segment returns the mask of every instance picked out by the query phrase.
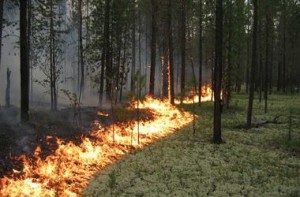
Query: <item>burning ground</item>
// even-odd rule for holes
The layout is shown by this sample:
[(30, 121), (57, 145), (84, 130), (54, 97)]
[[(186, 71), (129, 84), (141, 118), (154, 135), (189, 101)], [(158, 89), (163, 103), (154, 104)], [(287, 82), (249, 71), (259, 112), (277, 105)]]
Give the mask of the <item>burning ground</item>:
[[(89, 130), (84, 134), (84, 130), (75, 135), (68, 136), (64, 135), (64, 131), (59, 132), (56, 122), (55, 127), (49, 127), (57, 134), (53, 136), (43, 132), (36, 137), (35, 143), (25, 143), (30, 145), (27, 151), (30, 155), (30, 147), (36, 147), (32, 156), (22, 155), (15, 159), (20, 162), (10, 169), (1, 170), (8, 172), (1, 180), (1, 196), (78, 196), (87, 185), (90, 178), (97, 172), (101, 170), (106, 166), (116, 161), (122, 156), (167, 135), (191, 122), (192, 116), (190, 113), (182, 111), (164, 102), (155, 99), (147, 98), (145, 102), (141, 103), (133, 103), (127, 107), (127, 111), (121, 113), (121, 109), (115, 108), (111, 112), (104, 111), (97, 114), (100, 118), (92, 124)], [(132, 111), (137, 111), (138, 115), (133, 115)], [(136, 110), (136, 106), (139, 106), (139, 110)], [(36, 124), (34, 128), (39, 128)], [(34, 141), (32, 137), (29, 141)], [(112, 119), (108, 119), (111, 115)], [(61, 120), (65, 120), (62, 116)], [(42, 132), (44, 128), (40, 128)], [(48, 146), (48, 150), (44, 149)], [(9, 154), (9, 162), (11, 157)], [(127, 115), (121, 116), (125, 113)]]
[[(212, 112), (213, 108), (211, 103), (206, 103), (200, 109), (190, 104), (183, 107), (198, 114), (196, 122), (196, 134), (193, 136), (193, 127), (190, 125), (162, 140), (125, 157), (101, 172), (92, 180), (84, 192), (84, 196), (216, 196), (300, 196), (300, 125), (300, 99), (298, 95), (294, 97), (273, 95), (270, 98), (270, 110), (268, 114), (263, 114), (264, 105), (255, 101), (254, 122), (257, 126), (248, 130), (243, 129), (240, 125), (244, 124), (247, 100), (245, 95), (240, 96), (235, 95), (232, 104), (232, 108), (223, 113), (223, 138), (226, 142), (220, 145), (214, 145), (210, 143), (212, 132)], [(291, 140), (287, 140), (289, 128), (291, 128)], [(273, 117), (278, 117), (275, 122)]]

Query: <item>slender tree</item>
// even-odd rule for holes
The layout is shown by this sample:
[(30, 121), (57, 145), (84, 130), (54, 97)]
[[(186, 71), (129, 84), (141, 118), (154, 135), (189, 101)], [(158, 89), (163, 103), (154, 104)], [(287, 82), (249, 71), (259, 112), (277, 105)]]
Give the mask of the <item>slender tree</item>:
[(0, 73), (1, 71), (1, 65), (2, 49), (2, 38), (3, 22), (3, 13), (4, 1), (6, 0), (1, 0), (0, 3)]
[(110, 20), (111, 16), (110, 14), (111, 0), (105, 0), (105, 9), (104, 28), (104, 39), (105, 61), (106, 85), (106, 95), (109, 99), (111, 97), (112, 91), (113, 73), (111, 61), (111, 51), (110, 32)]
[(216, 3), (216, 24), (215, 22), (216, 28), (215, 54), (215, 58), (214, 79), (214, 115), (213, 136), (213, 143), (218, 143), (216, 144), (222, 143), (221, 130), (221, 99), (222, 75), (222, 62), (223, 30), (223, 0), (217, 0)]
[(29, 113), (28, 115), (29, 107), (29, 69), (28, 58), (28, 54), (27, 43), (28, 45), (27, 38), (27, 8), (28, 4), (27, 0), (20, 0), (20, 60), (21, 88), (21, 122), (26, 123), (29, 119)]
[(169, 54), (168, 70), (169, 78), (169, 98), (170, 104), (174, 104), (174, 80), (173, 55), (173, 44), (172, 19), (172, 0), (169, 0), (168, 3), (168, 15), (167, 20), (168, 36), (168, 40), (169, 48), (168, 46)]
[(131, 75), (131, 90), (134, 94), (135, 90), (135, 79), (134, 81), (136, 70), (136, 5), (134, 0), (133, 2), (133, 6), (132, 11), (133, 9), (132, 26), (132, 37), (131, 35), (132, 43), (132, 58)]
[(257, 0), (253, 0), (253, 9), (254, 7), (253, 14), (253, 19), (252, 38), (252, 63), (250, 72), (250, 76), (249, 99), (248, 103), (247, 120), (247, 127), (250, 128), (252, 123), (252, 112), (253, 108), (254, 90), (254, 86), (255, 78), (257, 63), (257, 23), (258, 17), (257, 19), (258, 14), (257, 11), (258, 7), (257, 4)]
[(84, 65), (83, 48), (83, 37), (82, 33), (83, 27), (82, 20), (83, 22), (82, 9), (82, 0), (78, 0), (78, 41), (79, 45), (78, 49), (79, 51), (78, 55), (78, 60), (79, 64), (78, 65), (80, 68), (80, 76), (79, 93), (79, 99), (80, 99), (82, 94), (84, 90), (84, 75), (85, 77), (84, 69)]
[(198, 97), (199, 97), (198, 105), (200, 106), (201, 105), (202, 89), (202, 71), (203, 53), (202, 39), (203, 35), (203, 24), (202, 26), (203, 21), (202, 16), (203, 16), (202, 9), (203, 5), (202, 0), (199, 0), (199, 88), (198, 93), (199, 93)]
[(155, 77), (156, 58), (156, 47), (157, 21), (157, 11), (158, 7), (157, 4), (157, 0), (151, 0), (152, 8), (152, 12), (151, 10), (152, 16), (152, 23), (151, 44), (151, 58), (150, 75), (149, 93), (149, 94), (153, 96), (154, 95)]
[(264, 107), (265, 113), (267, 113), (268, 95), (269, 82), (268, 84), (269, 77), (270, 57), (270, 49), (271, 51), (270, 44), (271, 40), (270, 39), (271, 34), (270, 32), (272, 27), (271, 26), (270, 6), (268, 2), (266, 5), (266, 16), (265, 14), (266, 20), (266, 43), (265, 60), (265, 72), (264, 87), (264, 91), (265, 109)]
[(185, 79), (186, 61), (186, 0), (180, 0), (182, 1), (181, 4), (181, 101), (182, 103), (185, 96)]

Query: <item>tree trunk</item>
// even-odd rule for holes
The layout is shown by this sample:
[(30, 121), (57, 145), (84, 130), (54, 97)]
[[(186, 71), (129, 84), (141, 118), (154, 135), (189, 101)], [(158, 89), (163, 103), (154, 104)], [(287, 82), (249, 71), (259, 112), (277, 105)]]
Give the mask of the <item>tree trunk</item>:
[(266, 55), (265, 66), (265, 72), (264, 89), (264, 94), (265, 106), (264, 110), (266, 114), (267, 113), (268, 95), (268, 90), (269, 86), (268, 82), (269, 78), (268, 74), (269, 70), (270, 62), (270, 49), (271, 51), (270, 44), (270, 38), (271, 22), (269, 6), (271, 5), (267, 4), (266, 13), (266, 49), (265, 53), (266, 51), (265, 57)]
[(27, 38), (27, 8), (28, 4), (27, 0), (23, 0), (21, 1), (20, 2), (20, 60), (21, 88), (21, 122), (27, 122), (29, 119), (29, 113), (28, 115), (29, 107), (29, 71), (28, 58), (28, 54), (27, 43), (28, 45)]
[(222, 62), (223, 30), (223, 0), (217, 0), (216, 3), (216, 31), (215, 52), (215, 58), (214, 79), (214, 115), (213, 136), (213, 143), (217, 143), (218, 144), (222, 143), (221, 130), (221, 101), (220, 94), (221, 96), (222, 78)]
[(167, 24), (168, 30), (168, 35), (169, 53), (169, 62), (168, 66), (169, 76), (169, 98), (170, 104), (174, 104), (174, 76), (173, 59), (173, 43), (172, 26), (172, 4), (172, 0), (169, 0), (168, 3), (168, 20)]
[(131, 76), (131, 92), (134, 93), (135, 91), (135, 83), (134, 78), (136, 70), (136, 19), (135, 21), (136, 16), (135, 11), (136, 13), (135, 8), (135, 3), (132, 5), (134, 5), (133, 10), (133, 19), (132, 24), (133, 22), (132, 35), (132, 59)]
[(201, 106), (202, 89), (202, 69), (203, 55), (202, 38), (203, 37), (202, 32), (203, 31), (202, 28), (203, 28), (202, 23), (202, 15), (203, 17), (202, 10), (202, 0), (199, 0), (199, 32), (199, 79), (198, 96), (199, 100), (198, 101), (198, 105)]
[(250, 25), (248, 25), (247, 30), (248, 33), (247, 38), (247, 58), (246, 73), (246, 94), (248, 94), (249, 90), (249, 72), (250, 68), (249, 70), (250, 62), (250, 32), (249, 34), (250, 30), (250, 26), (249, 28)]
[(7, 80), (6, 93), (5, 100), (6, 104), (5, 105), (6, 107), (10, 107), (10, 78), (11, 72), (9, 68), (7, 68)]
[(167, 43), (165, 40), (163, 43), (163, 57), (161, 62), (162, 64), (162, 98), (167, 98), (168, 96), (168, 50)]
[(261, 103), (262, 98), (263, 84), (263, 38), (262, 29), (263, 27), (262, 20), (263, 22), (261, 14), (259, 14), (258, 21), (258, 36), (259, 50), (258, 54), (260, 54), (258, 58), (259, 58), (259, 73), (258, 80), (255, 86), (255, 89), (259, 88), (259, 102)]
[(185, 78), (186, 60), (186, 0), (182, 0), (181, 15), (181, 87), (181, 101), (182, 103), (185, 96)]
[(79, 51), (79, 55), (80, 69), (80, 79), (79, 96), (79, 100), (80, 100), (82, 93), (83, 95), (84, 89), (84, 65), (83, 48), (83, 44), (82, 27), (82, 0), (78, 0), (78, 19), (79, 23), (78, 30)]
[(152, 8), (152, 27), (151, 44), (151, 59), (150, 76), (149, 93), (150, 95), (154, 96), (155, 84), (155, 76), (156, 58), (156, 43), (157, 25), (157, 11), (158, 7), (157, 4), (157, 0), (151, 0)]
[(55, 40), (54, 25), (54, 17), (53, 4), (53, 0), (51, 0), (50, 3), (50, 83), (51, 101), (51, 110), (56, 110), (57, 108), (57, 101), (56, 82), (56, 68), (55, 64), (56, 64), (55, 44)]
[(257, 0), (253, 0), (253, 4), (254, 8), (253, 12), (253, 27), (252, 31), (253, 31), (252, 37), (253, 35), (252, 44), (252, 62), (250, 74), (250, 81), (248, 106), (247, 117), (247, 127), (250, 128), (252, 123), (252, 113), (253, 107), (254, 89), (254, 85), (257, 63), (257, 8), (258, 10), (257, 4)]
[(233, 39), (232, 41), (233, 34), (232, 30), (233, 26), (232, 20), (233, 18), (231, 11), (232, 13), (232, 6), (233, 6), (231, 2), (228, 2), (228, 11), (229, 9), (228, 18), (228, 23), (229, 27), (228, 32), (228, 36), (227, 55), (227, 67), (225, 69), (225, 82), (224, 86), (225, 86), (223, 93), (224, 91), (223, 100), (224, 106), (226, 109), (229, 108), (230, 101), (231, 97), (231, 86), (232, 80), (231, 82), (232, 70), (232, 49), (232, 45)]
[(105, 63), (106, 89), (106, 96), (110, 99), (112, 92), (112, 81), (113, 81), (112, 77), (113, 77), (111, 61), (110, 39), (110, 34), (109, 30), (110, 26), (110, 4), (111, 0), (105, 0), (105, 10), (104, 29), (104, 37)]
[(1, 0), (0, 3), (0, 74), (1, 72), (1, 65), (2, 49), (2, 38), (3, 22), (3, 13), (4, 1), (6, 0)]

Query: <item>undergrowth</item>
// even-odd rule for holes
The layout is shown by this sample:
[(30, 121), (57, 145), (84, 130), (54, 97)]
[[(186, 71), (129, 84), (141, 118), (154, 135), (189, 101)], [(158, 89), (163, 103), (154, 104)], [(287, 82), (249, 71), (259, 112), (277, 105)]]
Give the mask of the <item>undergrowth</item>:
[[(125, 157), (98, 174), (90, 183), (84, 192), (83, 196), (300, 196), (300, 132), (299, 128), (300, 116), (300, 96), (270, 95), (268, 113), (264, 114), (264, 103), (254, 102), (253, 123), (267, 123), (247, 130), (238, 126), (246, 123), (247, 95), (234, 95), (230, 108), (224, 111), (222, 115), (222, 136), (225, 143), (218, 145), (211, 144), (212, 133), (213, 109), (213, 103), (204, 103), (201, 107), (189, 105), (178, 106), (184, 110), (193, 111), (197, 114), (196, 125), (196, 133), (193, 135), (192, 124), (174, 133), (174, 134)], [(276, 122), (271, 123), (266, 122), (273, 119), (278, 117)], [(116, 172), (118, 172), (118, 179), (111, 176)]]

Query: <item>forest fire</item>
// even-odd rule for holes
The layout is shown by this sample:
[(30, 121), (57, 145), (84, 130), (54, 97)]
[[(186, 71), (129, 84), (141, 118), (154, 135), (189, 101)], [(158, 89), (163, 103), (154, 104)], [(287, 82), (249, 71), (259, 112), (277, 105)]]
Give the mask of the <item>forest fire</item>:
[[(212, 99), (213, 91), (210, 85), (205, 85), (201, 87), (202, 91), (201, 102), (205, 102), (213, 100)], [(184, 99), (183, 102), (185, 104), (189, 104), (198, 103), (199, 101), (199, 96), (197, 92), (193, 90), (189, 92), (189, 94), (190, 96)], [(178, 99), (174, 102), (177, 104), (181, 103), (180, 99)]]
[[(0, 179), (1, 190), (0, 191), (1, 196), (78, 196), (87, 185), (89, 181), (95, 173), (117, 160), (123, 155), (135, 149), (140, 148), (158, 139), (171, 133), (175, 130), (191, 122), (193, 117), (190, 113), (178, 110), (175, 106), (169, 105), (167, 101), (162, 101), (151, 98), (146, 98), (145, 102), (134, 102), (129, 106), (133, 109), (137, 107), (150, 110), (154, 113), (154, 119), (145, 121), (142, 120), (125, 123), (113, 124), (107, 127), (103, 127), (98, 121), (96, 130), (91, 131), (91, 137), (81, 137), (81, 142), (79, 145), (73, 142), (67, 142), (61, 139), (55, 139), (58, 147), (53, 154), (43, 159), (41, 158), (42, 149), (39, 147), (36, 148), (33, 158), (29, 158), (23, 155), (19, 159), (23, 161), (23, 170), (19, 171), (15, 170), (13, 175)], [(98, 115), (108, 115), (99, 111)], [(46, 139), (51, 139), (51, 136)]]

